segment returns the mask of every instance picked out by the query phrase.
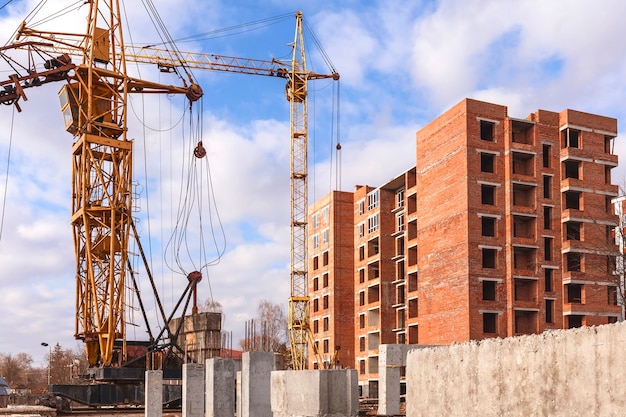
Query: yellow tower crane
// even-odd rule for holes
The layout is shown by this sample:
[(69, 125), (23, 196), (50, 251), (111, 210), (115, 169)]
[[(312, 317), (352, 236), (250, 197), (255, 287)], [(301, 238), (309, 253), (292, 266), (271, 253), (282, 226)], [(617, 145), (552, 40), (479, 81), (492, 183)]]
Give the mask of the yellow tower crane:
[[(68, 81), (59, 94), (66, 130), (73, 135), (72, 219), (76, 264), (76, 314), (75, 337), (85, 342), (89, 365), (112, 365), (115, 341), (122, 341), (122, 362), (126, 356), (125, 308), (124, 291), (128, 278), (129, 238), (132, 225), (131, 209), (132, 143), (127, 136), (127, 95), (133, 93), (168, 93), (185, 94), (192, 103), (204, 94), (186, 69), (191, 68), (276, 77), (287, 79), (286, 96), (290, 103), (291, 185), (291, 235), (289, 327), (293, 369), (306, 369), (308, 345), (312, 340), (308, 291), (307, 223), (308, 217), (308, 142), (307, 81), (321, 79), (339, 80), (339, 73), (321, 74), (307, 71), (301, 12), (296, 13), (296, 25), (291, 62), (260, 60), (125, 45), (122, 37), (121, 11), (117, 0), (89, 0), (89, 13), (86, 34), (36, 31), (23, 24), (13, 42), (0, 49), (0, 57), (17, 71), (8, 80), (0, 81), (0, 104), (14, 104), (20, 111), (19, 100), (27, 100), (24, 89), (55, 81)], [(184, 69), (187, 77), (182, 86), (165, 85), (129, 77), (126, 68), (126, 62), (157, 64), (162, 71)], [(9, 52), (16, 49), (27, 50), (27, 63), (10, 57)], [(71, 62), (71, 56), (79, 57), (83, 61), (77, 65)], [(317, 355), (315, 344), (312, 351)]]

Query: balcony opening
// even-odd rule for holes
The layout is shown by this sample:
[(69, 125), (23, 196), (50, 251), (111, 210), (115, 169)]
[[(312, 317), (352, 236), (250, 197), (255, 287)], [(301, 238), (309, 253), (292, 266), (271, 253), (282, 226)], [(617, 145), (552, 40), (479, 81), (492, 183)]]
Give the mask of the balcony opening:
[(514, 215), (513, 218), (513, 233), (514, 237), (534, 239), (535, 237), (535, 229), (536, 219), (533, 217)]
[(565, 209), (581, 210), (581, 197), (582, 193), (578, 191), (567, 191), (564, 193), (564, 203)]
[(532, 271), (533, 274), (536, 266), (536, 249), (524, 247), (514, 246), (513, 254), (514, 268), (520, 270)]
[(534, 208), (535, 200), (535, 186), (523, 184), (513, 183), (513, 205), (517, 206), (530, 208)]
[(608, 154), (611, 154), (612, 152), (612, 143), (613, 137), (611, 136), (605, 136), (604, 139), (604, 152)]
[(581, 164), (580, 161), (573, 161), (569, 160), (563, 162), (563, 172), (564, 178), (580, 179), (580, 168)]
[(574, 129), (568, 128), (561, 132), (562, 143), (562, 147), (565, 148), (569, 147), (574, 148), (579, 148), (580, 131)]
[(374, 280), (379, 278), (380, 276), (379, 261), (374, 262), (368, 265), (368, 280)]
[(515, 311), (515, 333), (520, 334), (533, 334), (537, 333), (537, 312), (533, 311)]
[(368, 311), (368, 323), (370, 327), (375, 327), (379, 326), (380, 322), (380, 311), (377, 307), (376, 309), (372, 309)]
[(568, 321), (568, 329), (583, 327), (583, 322), (584, 316), (582, 315), (569, 315), (568, 317), (567, 315)]
[(535, 302), (537, 298), (537, 280), (532, 280), (516, 278), (514, 281), (514, 297), (515, 301), (531, 302)]
[(369, 303), (375, 303), (379, 301), (380, 301), (380, 289), (378, 285), (376, 285), (368, 288), (368, 292), (367, 301)]
[(379, 238), (377, 237), (368, 241), (368, 257), (376, 256), (379, 252)]
[(579, 253), (571, 252), (566, 254), (566, 271), (571, 272), (581, 272), (582, 268), (583, 254)]
[(582, 222), (569, 221), (565, 223), (565, 240), (572, 240), (581, 241)]
[(514, 120), (513, 119), (511, 129), (512, 127), (512, 142), (516, 143), (525, 144), (533, 144), (533, 130), (531, 129), (534, 124), (522, 121)]
[(534, 176), (534, 155), (525, 153), (517, 152), (512, 152), (512, 164), (513, 174), (529, 176)]
[(583, 284), (566, 284), (567, 300), (568, 303), (577, 304), (582, 304)]

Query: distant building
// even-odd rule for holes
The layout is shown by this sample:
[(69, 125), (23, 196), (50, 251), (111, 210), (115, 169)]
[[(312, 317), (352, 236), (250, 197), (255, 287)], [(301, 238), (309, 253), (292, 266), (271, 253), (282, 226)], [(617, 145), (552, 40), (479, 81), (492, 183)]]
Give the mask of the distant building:
[[(611, 182), (611, 169), (617, 166), (617, 156), (611, 153), (613, 139), (618, 135), (616, 119), (567, 109), (559, 113), (540, 110), (523, 119), (509, 117), (506, 106), (465, 99), (424, 127), (416, 134), (416, 165), (379, 187), (357, 186), (353, 193), (333, 192), (314, 203), (310, 210), (309, 231), (311, 315), (316, 342), (330, 355), (333, 344), (341, 344), (342, 365), (357, 368), (362, 396), (378, 396), (378, 346), (387, 342), (432, 345), (542, 332), (546, 330), (611, 323), (621, 318), (614, 272), (616, 248), (612, 232), (618, 224), (611, 201), (619, 192)], [(353, 335), (351, 344), (344, 336)]]

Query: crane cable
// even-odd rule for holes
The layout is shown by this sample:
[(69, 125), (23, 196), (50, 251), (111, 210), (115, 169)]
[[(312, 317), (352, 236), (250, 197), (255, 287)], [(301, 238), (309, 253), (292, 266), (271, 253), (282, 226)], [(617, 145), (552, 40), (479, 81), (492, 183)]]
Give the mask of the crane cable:
[[(186, 263), (183, 259), (184, 254), (195, 270), (201, 271), (219, 263), (225, 251), (226, 243), (225, 233), (216, 203), (209, 161), (205, 153), (200, 156), (194, 154), (191, 147), (195, 143), (201, 143), (194, 140), (195, 137), (201, 137), (202, 125), (201, 112), (199, 112), (195, 133), (194, 130), (193, 117), (190, 117), (190, 125), (191, 140), (183, 140), (183, 144), (192, 144), (183, 148), (184, 159), (182, 164), (180, 182), (184, 185), (180, 188), (179, 205), (173, 230), (165, 250), (166, 253), (171, 253), (175, 262), (174, 266), (166, 262), (169, 268), (174, 272), (188, 274)], [(203, 238), (205, 234), (204, 225), (204, 215), (205, 209), (209, 214), (209, 228), (215, 249), (215, 259), (208, 260), (209, 251)], [(197, 245), (192, 245), (193, 234), (188, 233), (196, 221), (199, 238)], [(202, 263), (198, 265), (194, 260), (193, 250), (198, 250)], [(222, 243), (214, 231), (218, 226), (221, 232)], [(208, 195), (204, 195), (203, 190), (208, 189)], [(191, 217), (197, 210), (197, 218)], [(215, 216), (217, 222), (217, 226), (213, 222)], [(208, 207), (203, 205), (208, 201)]]
[(12, 144), (14, 125), (15, 110), (15, 106), (13, 106), (13, 111), (12, 111), (10, 132), (9, 139), (9, 144), (7, 156), (7, 165), (5, 177), (5, 186), (3, 195), (2, 210), (2, 214), (0, 220), (0, 242), (2, 241), (4, 221), (5, 217), (7, 196), (9, 175)]
[[(156, 8), (151, 0), (141, 0), (158, 34), (161, 39), (162, 43), (168, 45), (172, 54), (175, 55), (180, 63), (180, 67), (184, 70), (187, 80), (191, 83), (197, 83), (197, 82), (193, 74), (183, 58), (181, 53), (160, 16)], [(176, 73), (184, 80), (180, 73), (175, 69)]]

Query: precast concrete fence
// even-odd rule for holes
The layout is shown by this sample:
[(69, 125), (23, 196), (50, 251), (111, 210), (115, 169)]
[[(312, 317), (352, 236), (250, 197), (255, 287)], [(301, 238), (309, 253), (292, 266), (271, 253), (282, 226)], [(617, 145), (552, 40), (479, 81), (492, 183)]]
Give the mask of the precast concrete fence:
[(626, 416), (626, 322), (601, 326), (545, 332), (541, 334), (500, 339), (488, 339), (478, 342), (411, 350), (407, 355), (406, 382), (407, 390), (406, 417), (429, 416), (547, 416), (551, 417), (600, 416)]

